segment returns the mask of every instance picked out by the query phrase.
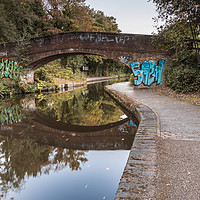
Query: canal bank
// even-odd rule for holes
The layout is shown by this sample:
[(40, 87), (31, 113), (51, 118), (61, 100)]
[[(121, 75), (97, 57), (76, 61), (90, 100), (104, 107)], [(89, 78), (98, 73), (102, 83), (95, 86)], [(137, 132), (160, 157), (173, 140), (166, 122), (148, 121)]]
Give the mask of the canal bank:
[(108, 90), (122, 100), (120, 101), (131, 109), (132, 109), (136, 106), (141, 117), (141, 121), (122, 177), (114, 200), (131, 199), (200, 199), (200, 185), (199, 181), (200, 175), (200, 171), (199, 167), (200, 163), (200, 107), (185, 102), (179, 101), (169, 97), (156, 94), (150, 89), (133, 89), (127, 82), (112, 85), (107, 87)]
[(90, 77), (86, 78), (86, 80), (82, 82), (76, 82), (68, 81), (68, 83), (66, 83), (58, 85), (59, 88), (69, 90), (76, 88), (85, 86), (89, 84), (99, 83), (100, 82), (113, 80), (122, 78), (126, 78), (129, 76), (119, 77), (108, 77), (102, 76), (104, 77)]

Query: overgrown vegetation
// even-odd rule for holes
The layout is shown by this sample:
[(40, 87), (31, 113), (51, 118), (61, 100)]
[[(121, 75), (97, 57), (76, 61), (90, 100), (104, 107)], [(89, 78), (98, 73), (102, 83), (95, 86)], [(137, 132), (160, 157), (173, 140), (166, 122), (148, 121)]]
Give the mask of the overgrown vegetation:
[(167, 86), (178, 92), (184, 92), (200, 91), (200, 56), (199, 54), (200, 28), (199, 24), (200, 20), (200, 9), (199, 0), (152, 0), (156, 5), (158, 13), (158, 18), (155, 18), (155, 22), (159, 25), (159, 18), (162, 22), (163, 26), (157, 25), (158, 33), (154, 39), (154, 41), (159, 47), (168, 51), (174, 51), (175, 56), (172, 60), (171, 64), (165, 71), (165, 78)]
[(5, 78), (1, 79), (0, 84), (0, 97), (2, 97), (6, 95), (10, 95), (11, 96), (16, 93), (21, 93), (23, 92), (23, 88), (20, 85), (19, 81), (17, 81), (11, 80)]
[(183, 93), (195, 91), (199, 91), (200, 87), (200, 63), (198, 63), (197, 58), (195, 53), (182, 52), (178, 57), (173, 59), (172, 62), (170, 66), (166, 68), (165, 75), (165, 81), (167, 85), (168, 86), (177, 92), (183, 92)]

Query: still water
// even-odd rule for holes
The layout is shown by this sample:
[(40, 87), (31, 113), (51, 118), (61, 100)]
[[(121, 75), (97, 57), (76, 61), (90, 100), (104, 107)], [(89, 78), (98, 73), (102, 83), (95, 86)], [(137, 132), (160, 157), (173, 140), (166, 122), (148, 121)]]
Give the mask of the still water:
[(0, 129), (0, 200), (71, 200), (113, 200), (131, 148), (137, 127), (137, 122), (134, 122), (134, 116), (131, 116), (120, 108), (104, 91), (104, 87), (105, 83), (98, 83), (70, 91), (48, 94), (39, 94), (0, 100), (0, 118), (1, 122)]

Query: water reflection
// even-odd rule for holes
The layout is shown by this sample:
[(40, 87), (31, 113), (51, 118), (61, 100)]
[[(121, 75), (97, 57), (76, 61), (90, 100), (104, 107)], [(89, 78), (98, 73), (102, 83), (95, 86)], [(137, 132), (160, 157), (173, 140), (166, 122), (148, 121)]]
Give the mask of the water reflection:
[(0, 172), (1, 176), (0, 185), (0, 200), (13, 198), (22, 200), (41, 199), (78, 199), (113, 199), (120, 178), (129, 152), (123, 150), (129, 150), (132, 145), (135, 133), (137, 128), (134, 119), (128, 118), (124, 113), (109, 97), (104, 95), (103, 85), (90, 85), (89, 87), (63, 93), (21, 97), (16, 99), (5, 99), (0, 102), (1, 123), (0, 127)]
[(11, 190), (17, 191), (22, 189), (26, 179), (30, 177), (34, 177), (41, 176), (44, 174), (49, 174), (49, 172), (53, 170), (54, 172), (59, 171), (63, 169), (67, 166), (72, 170), (81, 170), (81, 163), (84, 163), (88, 161), (86, 157), (86, 151), (74, 150), (70, 150), (66, 149), (40, 145), (29, 138), (23, 138), (23, 140), (19, 140), (14, 138), (4, 137), (0, 137), (0, 150), (1, 156), (0, 160), (0, 164), (1, 182), (0, 180), (1, 195), (6, 197), (6, 194)]
[(0, 121), (2, 125), (13, 124), (20, 122), (26, 117), (22, 111), (21, 104), (20, 106), (19, 99), (15, 99), (15, 101), (0, 100)]
[(56, 119), (58, 121), (59, 121), (76, 125), (93, 126), (97, 126), (114, 122), (120, 120), (120, 116), (124, 114), (118, 106), (116, 106), (115, 102), (111, 100), (108, 96), (104, 94), (103, 88), (103, 84), (94, 84), (92, 85), (88, 85), (88, 88), (83, 88), (72, 91), (67, 91), (63, 93), (44, 95), (39, 95), (36, 100), (36, 106), (38, 110), (44, 114)]

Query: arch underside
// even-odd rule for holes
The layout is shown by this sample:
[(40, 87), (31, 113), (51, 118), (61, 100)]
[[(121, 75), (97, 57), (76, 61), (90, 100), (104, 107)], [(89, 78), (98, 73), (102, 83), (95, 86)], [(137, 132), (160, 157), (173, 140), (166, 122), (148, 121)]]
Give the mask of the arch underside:
[(161, 58), (166, 59), (166, 55), (164, 55), (160, 54), (160, 55), (152, 53), (145, 53), (141, 52), (135, 53), (130, 54), (126, 52), (118, 52), (100, 51), (99, 50), (93, 51), (87, 50), (75, 51), (75, 50), (70, 52), (68, 49), (67, 51), (57, 52), (59, 51), (53, 52), (49, 52), (48, 54), (44, 53), (40, 53), (37, 57), (35, 54), (28, 65), (30, 69), (31, 68), (34, 70), (54, 60), (58, 59), (71, 55), (93, 55), (100, 56), (114, 60), (121, 63), (121, 64), (126, 65), (130, 61), (135, 61), (139, 59), (146, 59), (151, 57), (156, 58)]
[(98, 54), (93, 53), (81, 52), (72, 52), (70, 53), (69, 52), (65, 53), (55, 54), (41, 58), (40, 59), (30, 63), (29, 64), (28, 66), (33, 69), (35, 70), (40, 67), (52, 61), (68, 56), (73, 55), (93, 55), (100, 56), (108, 58), (115, 60), (119, 62), (119, 60), (114, 59), (107, 56), (103, 54), (98, 53)]

